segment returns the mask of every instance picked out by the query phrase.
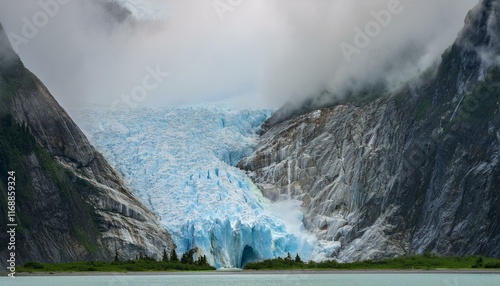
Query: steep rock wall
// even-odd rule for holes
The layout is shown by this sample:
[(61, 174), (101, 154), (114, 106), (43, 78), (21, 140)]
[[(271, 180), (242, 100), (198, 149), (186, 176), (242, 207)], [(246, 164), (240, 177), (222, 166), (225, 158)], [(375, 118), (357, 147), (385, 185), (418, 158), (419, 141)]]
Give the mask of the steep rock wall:
[(267, 124), (256, 151), (239, 163), (240, 167), (249, 171), (255, 183), (262, 189), (265, 196), (273, 200), (293, 198), (301, 201), (306, 228), (316, 233), (320, 239), (338, 241), (338, 248), (330, 255), (342, 261), (378, 259), (412, 253), (431, 252), (456, 255), (475, 254), (500, 256), (500, 166), (498, 162), (500, 151), (500, 72), (497, 66), (500, 52), (498, 21), (500, 17), (499, 1), (485, 0), (470, 12), (466, 20), (466, 25), (456, 42), (444, 54), (439, 68), (435, 71), (428, 71), (419, 78), (409, 83), (399, 92), (364, 105), (348, 104), (324, 108), (281, 122), (272, 118)]
[[(168, 254), (173, 246), (170, 236), (159, 224), (156, 216), (135, 198), (125, 186), (120, 178), (99, 152), (94, 149), (81, 131), (38, 79), (26, 69), (9, 44), (3, 29), (0, 25), (0, 44), (2, 51), (0, 58), (0, 95), (2, 103), (0, 110), (2, 128), (0, 158), (1, 167), (0, 212), (6, 215), (6, 183), (7, 171), (15, 171), (17, 180), (16, 213), (18, 222), (16, 246), (18, 265), (32, 260), (51, 262), (98, 259), (111, 260), (117, 255), (121, 259), (132, 259), (140, 255), (160, 258), (165, 249)], [(0, 229), (0, 241), (7, 246), (6, 226), (2, 223)], [(2, 248), (0, 252), (6, 258), (7, 248)], [(6, 260), (2, 258), (0, 265), (4, 266)]]

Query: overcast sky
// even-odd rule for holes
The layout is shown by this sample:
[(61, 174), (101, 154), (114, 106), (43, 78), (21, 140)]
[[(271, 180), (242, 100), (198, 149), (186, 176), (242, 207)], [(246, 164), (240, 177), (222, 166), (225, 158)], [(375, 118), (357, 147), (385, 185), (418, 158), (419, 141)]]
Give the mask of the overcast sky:
[(62, 106), (70, 110), (92, 102), (108, 106), (156, 106), (226, 100), (243, 106), (278, 107), (287, 101), (314, 95), (324, 90), (336, 92), (370, 83), (381, 81), (395, 85), (432, 64), (453, 41), (461, 28), (468, 10), (477, 4), (477, 0), (218, 0), (130, 0), (129, 7), (138, 1), (143, 2), (136, 15), (143, 18), (136, 25), (126, 22), (114, 23), (110, 15), (94, 2), (73, 0), (0, 0), (0, 19), (26, 66), (42, 79)]

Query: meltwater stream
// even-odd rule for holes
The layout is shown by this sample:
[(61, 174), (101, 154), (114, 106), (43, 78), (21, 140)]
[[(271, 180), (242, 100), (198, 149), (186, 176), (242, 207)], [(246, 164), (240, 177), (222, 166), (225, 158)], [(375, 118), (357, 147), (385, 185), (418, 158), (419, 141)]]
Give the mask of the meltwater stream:
[(239, 110), (231, 108), (208, 106), (190, 106), (186, 107), (109, 111), (87, 111), (78, 120), (91, 141), (122, 176), (135, 194), (160, 217), (162, 224), (172, 235), (179, 254), (197, 246), (200, 255), (206, 255), (209, 262), (217, 268), (226, 267), (242, 267), (246, 262), (297, 253), (304, 259), (313, 259), (324, 256), (323, 249), (315, 249), (316, 238), (304, 230), (302, 223), (302, 214), (296, 202), (288, 201), (273, 204), (265, 198), (242, 170), (234, 167), (240, 159), (251, 152), (256, 140), (255, 131), (270, 114), (270, 110)]

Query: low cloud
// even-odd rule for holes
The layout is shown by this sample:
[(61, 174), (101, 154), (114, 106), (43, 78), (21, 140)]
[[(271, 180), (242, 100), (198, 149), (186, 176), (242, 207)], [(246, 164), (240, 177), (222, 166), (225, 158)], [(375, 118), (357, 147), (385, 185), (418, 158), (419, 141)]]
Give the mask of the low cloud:
[[(159, 67), (170, 75), (146, 95), (138, 105), (153, 106), (229, 100), (246, 105), (278, 107), (288, 101), (300, 100), (327, 91), (338, 94), (347, 89), (355, 89), (380, 82), (395, 85), (431, 65), (452, 42), (463, 25), (466, 13), (476, 4), (477, 0), (444, 0), (440, 1), (382, 0), (192, 0), (188, 1), (174, 0), (122, 0), (140, 19), (132, 20), (109, 10), (108, 1), (49, 0), (26, 0), (22, 1), (1, 1), (0, 6), (0, 20), (11, 35), (23, 36), (23, 27), (44, 9), (40, 3), (60, 1), (58, 10), (26, 43), (22, 42), (16, 47), (24, 63), (45, 82), (54, 95), (66, 109), (74, 109), (89, 103), (111, 105), (136, 87), (143, 85), (142, 80), (148, 73), (148, 67)], [(355, 42), (358, 31), (370, 34), (368, 44), (361, 47)], [(398, 10), (383, 21), (373, 15), (382, 15), (397, 3)], [(348, 57), (341, 43), (347, 44), (358, 49)]]
[(3, 28), (0, 24), (0, 67), (6, 67), (12, 64), (14, 61), (19, 59), (19, 58), (12, 50), (12, 48), (6, 35), (4, 32)]

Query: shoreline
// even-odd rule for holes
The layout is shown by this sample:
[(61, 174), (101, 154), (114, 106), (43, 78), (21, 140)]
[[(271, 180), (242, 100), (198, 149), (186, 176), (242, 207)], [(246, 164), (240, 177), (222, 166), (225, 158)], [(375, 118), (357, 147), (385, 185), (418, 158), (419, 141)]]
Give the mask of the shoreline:
[[(254, 275), (269, 274), (273, 275), (288, 274), (367, 274), (500, 274), (500, 269), (480, 269), (476, 270), (470, 269), (429, 269), (431, 270), (417, 269), (413, 270), (409, 269), (394, 269), (380, 270), (376, 269), (358, 270), (326, 270), (248, 270), (226, 271), (166, 271), (122, 272), (101, 272), (97, 271), (81, 272), (16, 272), (15, 277), (30, 276), (152, 276), (156, 275), (160, 276), (165, 275), (232, 275), (247, 274)], [(1, 276), (7, 277), (7, 272), (0, 272)]]

